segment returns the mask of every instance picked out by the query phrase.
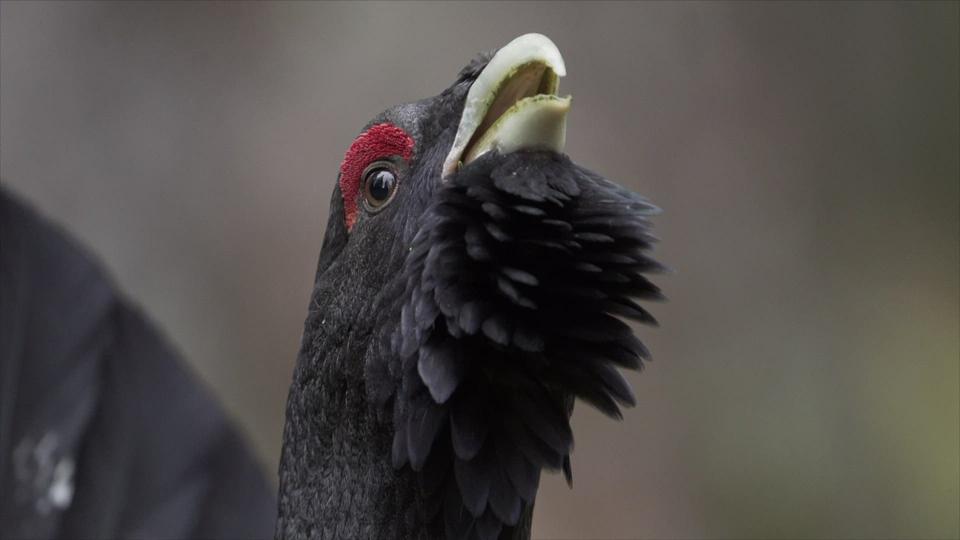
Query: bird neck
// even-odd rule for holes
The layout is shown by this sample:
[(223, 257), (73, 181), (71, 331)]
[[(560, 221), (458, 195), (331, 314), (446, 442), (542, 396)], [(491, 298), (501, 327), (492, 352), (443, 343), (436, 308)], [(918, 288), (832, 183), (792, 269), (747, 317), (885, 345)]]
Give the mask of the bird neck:
[(288, 399), (280, 469), (280, 488), (277, 538), (425, 538), (433, 536), (417, 517), (418, 500), (415, 479), (409, 469), (396, 470), (389, 461), (393, 429), (388, 415), (369, 405), (363, 380), (363, 351), (350, 348), (364, 341), (354, 324), (339, 324), (333, 318), (314, 312), (308, 318), (303, 341)]
[[(338, 297), (330, 291), (341, 285), (323, 280), (310, 301), (313, 308), (308, 315), (288, 399), (279, 474), (280, 489), (276, 538), (367, 538), (388, 539), (439, 538), (443, 536), (443, 524), (437, 513), (439, 501), (424, 499), (415, 474), (409, 466), (394, 468), (391, 458), (394, 433), (392, 409), (371, 404), (366, 383), (365, 356), (372, 339), (375, 308), (352, 311), (329, 301)], [(504, 528), (500, 540), (522, 540), (530, 538), (532, 508), (530, 504), (516, 526)]]

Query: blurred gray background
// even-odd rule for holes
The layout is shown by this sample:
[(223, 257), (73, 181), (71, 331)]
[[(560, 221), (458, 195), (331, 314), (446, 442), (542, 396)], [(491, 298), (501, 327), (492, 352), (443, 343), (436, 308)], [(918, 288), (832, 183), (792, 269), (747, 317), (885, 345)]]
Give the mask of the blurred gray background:
[(413, 3), (103, 3), (3, 2), (0, 13), (0, 162), (3, 181), (94, 248), (122, 287), (153, 316), (250, 436), (271, 479), (276, 476), (284, 406), (338, 165), (351, 140), (368, 119), (390, 105), (439, 93), (476, 52), (501, 46), (523, 32), (548, 34), (564, 53), (569, 73), (560, 88), (574, 96), (566, 149), (574, 159), (649, 196), (666, 211), (657, 221), (661, 259), (679, 271), (660, 280), (671, 301), (653, 308), (663, 328), (639, 330), (657, 358), (643, 374), (631, 375), (640, 403), (617, 425), (582, 405), (575, 416), (574, 490), (553, 475), (543, 481), (534, 527), (536, 537), (757, 538), (957, 538), (958, 524), (960, 381), (958, 292), (958, 144), (958, 3), (725, 4), (721, 3)]

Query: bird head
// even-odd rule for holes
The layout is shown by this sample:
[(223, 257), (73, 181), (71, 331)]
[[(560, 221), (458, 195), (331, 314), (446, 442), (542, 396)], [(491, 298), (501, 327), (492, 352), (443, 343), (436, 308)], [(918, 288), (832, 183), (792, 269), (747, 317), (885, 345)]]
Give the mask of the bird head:
[[(390, 277), (419, 227), (419, 221), (444, 187), (456, 181), (462, 170), (488, 152), (504, 154), (522, 150), (562, 152), (565, 140), (565, 122), (571, 99), (557, 95), (559, 78), (566, 74), (563, 59), (555, 45), (545, 35), (524, 34), (493, 54), (483, 54), (466, 66), (452, 85), (437, 96), (392, 107), (369, 121), (347, 150), (339, 168), (321, 260), (321, 270), (327, 271), (336, 260), (334, 269), (355, 277), (361, 276), (381, 283)], [(363, 295), (372, 283), (357, 283), (356, 294)], [(385, 264), (387, 253), (395, 254), (393, 268)]]
[(451, 537), (493, 538), (530, 514), (542, 469), (563, 469), (569, 480), (572, 437), (569, 421), (574, 398), (581, 398), (612, 417), (620, 417), (620, 406), (634, 404), (633, 393), (618, 368), (638, 369), (649, 353), (623, 319), (656, 322), (636, 300), (660, 298), (660, 291), (644, 276), (662, 268), (650, 258), (649, 218), (656, 209), (641, 197), (576, 164), (563, 153), (570, 98), (558, 95), (559, 79), (567, 73), (558, 48), (545, 35), (527, 34), (465, 66), (451, 86), (435, 97), (393, 107), (373, 118), (350, 145), (340, 166), (289, 407), (304, 401), (297, 393), (330, 391), (336, 380), (357, 385), (365, 406), (388, 418), (390, 449), (381, 457), (396, 469), (413, 471), (424, 522)]

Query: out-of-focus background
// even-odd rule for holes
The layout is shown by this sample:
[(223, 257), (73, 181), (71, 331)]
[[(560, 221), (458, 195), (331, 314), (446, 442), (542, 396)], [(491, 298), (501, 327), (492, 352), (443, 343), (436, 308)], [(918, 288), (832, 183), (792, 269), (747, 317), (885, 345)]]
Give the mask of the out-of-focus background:
[(663, 328), (639, 330), (657, 359), (642, 375), (631, 375), (640, 403), (617, 425), (582, 405), (576, 412), (575, 488), (552, 476), (543, 481), (534, 527), (536, 537), (767, 538), (955, 538), (959, 535), (960, 417), (958, 242), (960, 21), (958, 3), (676, 3), (414, 3), (103, 3), (3, 2), (0, 12), (0, 172), (4, 182), (93, 247), (125, 291), (148, 310), (247, 432), (272, 479), (277, 468), (284, 406), (339, 160), (364, 122), (388, 106), (438, 93), (477, 51), (499, 47), (521, 33), (539, 30), (560, 45), (569, 71), (561, 89), (574, 95), (567, 151), (576, 160), (645, 194), (666, 210), (657, 222), (661, 259), (678, 270), (659, 281), (672, 301), (654, 307)]

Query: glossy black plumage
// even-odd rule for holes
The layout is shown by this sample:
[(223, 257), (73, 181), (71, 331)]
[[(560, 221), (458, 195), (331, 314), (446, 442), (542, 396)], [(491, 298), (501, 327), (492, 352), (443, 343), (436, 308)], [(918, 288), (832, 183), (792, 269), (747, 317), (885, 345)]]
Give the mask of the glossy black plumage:
[(442, 496), (444, 530), (455, 538), (495, 538), (505, 526), (516, 525), (522, 511), (534, 501), (541, 469), (556, 469), (566, 466), (574, 442), (564, 397), (578, 396), (612, 417), (620, 417), (620, 407), (636, 404), (632, 391), (616, 367), (637, 369), (650, 355), (621, 318), (652, 324), (656, 321), (634, 299), (657, 299), (661, 292), (642, 275), (662, 268), (648, 256), (653, 242), (648, 218), (657, 210), (640, 197), (572, 163), (567, 157), (538, 151), (504, 155), (489, 153), (459, 171), (439, 192), (423, 218), (402, 271), (403, 293), (397, 298), (398, 320), (384, 326), (391, 344), (375, 362), (406, 365), (392, 385), (400, 389), (394, 401), (394, 463), (446, 471), (446, 490), (432, 492)]

